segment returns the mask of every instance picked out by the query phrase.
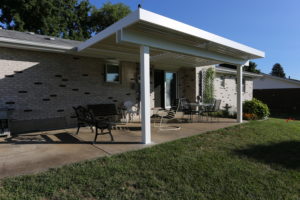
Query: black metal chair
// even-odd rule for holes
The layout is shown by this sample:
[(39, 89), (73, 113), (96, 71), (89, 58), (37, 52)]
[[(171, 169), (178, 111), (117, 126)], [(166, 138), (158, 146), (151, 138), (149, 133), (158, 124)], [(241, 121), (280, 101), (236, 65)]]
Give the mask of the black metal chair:
[[(98, 135), (102, 135), (109, 134), (111, 138), (111, 141), (114, 141), (113, 134), (112, 136), (111, 129), (112, 129), (110, 121), (106, 119), (95, 119), (95, 118), (92, 112), (91, 112), (87, 109), (81, 106), (77, 106), (79, 107), (73, 107), (73, 108), (75, 111), (77, 118), (77, 124), (78, 126), (76, 134), (80, 133), (79, 132), (80, 127), (83, 127), (87, 125), (91, 127), (95, 127), (95, 134), (94, 143), (96, 142)], [(107, 131), (109, 132), (104, 132), (105, 129), (109, 130)], [(99, 134), (99, 128), (101, 132)]]
[(203, 113), (207, 113), (208, 117), (210, 116), (212, 121), (213, 116), (212, 115), (212, 114), (220, 111), (221, 100), (214, 100), (213, 106), (209, 107), (206, 108)]
[(189, 100), (184, 98), (183, 98), (180, 100), (181, 106), (180, 106), (183, 113), (184, 111), (184, 114), (189, 115), (190, 121), (193, 121), (193, 115), (198, 115), (198, 118), (202, 112), (200, 111), (202, 110), (194, 110), (191, 105)]

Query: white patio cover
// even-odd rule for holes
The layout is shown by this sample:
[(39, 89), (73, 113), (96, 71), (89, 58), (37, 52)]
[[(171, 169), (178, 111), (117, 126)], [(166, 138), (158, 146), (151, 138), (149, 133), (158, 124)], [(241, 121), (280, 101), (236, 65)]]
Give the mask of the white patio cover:
[(90, 39), (78, 45), (77, 50), (79, 54), (100, 57), (104, 59), (115, 59), (121, 61), (126, 61), (139, 62), (141, 65), (141, 73), (142, 125), (143, 143), (151, 143), (150, 108), (150, 75), (149, 71), (150, 63), (156, 65), (163, 66), (175, 69), (182, 67), (196, 67), (224, 63), (232, 64), (237, 66), (238, 92), (238, 110), (237, 121), (242, 123), (242, 68), (250, 60), (264, 57), (265, 53), (261, 51), (233, 41), (191, 26), (146, 10), (140, 8), (96, 35)]

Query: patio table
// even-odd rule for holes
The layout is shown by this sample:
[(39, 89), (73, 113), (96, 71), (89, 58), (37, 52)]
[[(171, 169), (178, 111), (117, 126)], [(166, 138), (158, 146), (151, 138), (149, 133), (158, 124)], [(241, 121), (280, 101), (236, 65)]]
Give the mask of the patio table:
[(200, 102), (193, 102), (189, 103), (191, 106), (195, 106), (200, 107), (201, 106), (206, 107), (213, 106), (213, 104)]
[(196, 102), (192, 102), (188, 104), (191, 105), (189, 106), (196, 107), (196, 111), (198, 111), (198, 120), (199, 122), (199, 118), (200, 114), (208, 108), (213, 106), (214, 105), (210, 103)]
[(214, 106), (212, 105), (214, 104), (199, 102), (192, 102), (188, 104), (191, 106), (196, 107), (197, 111), (201, 108), (204, 108), (204, 110), (208, 107)]

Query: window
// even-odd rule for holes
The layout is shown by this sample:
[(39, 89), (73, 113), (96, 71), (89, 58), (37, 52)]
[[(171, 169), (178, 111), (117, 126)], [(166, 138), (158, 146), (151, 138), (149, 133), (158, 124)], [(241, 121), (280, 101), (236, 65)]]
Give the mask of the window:
[(110, 64), (106, 64), (106, 69), (105, 78), (106, 82), (113, 83), (119, 83), (120, 81), (120, 70), (119, 65)]
[(220, 79), (221, 83), (220, 81), (221, 85), (221, 87), (223, 87), (224, 89), (225, 85), (225, 76), (221, 76)]

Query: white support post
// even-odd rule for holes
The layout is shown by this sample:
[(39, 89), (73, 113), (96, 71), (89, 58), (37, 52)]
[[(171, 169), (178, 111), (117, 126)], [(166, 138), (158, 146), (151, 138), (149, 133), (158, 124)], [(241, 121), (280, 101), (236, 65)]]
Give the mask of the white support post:
[(141, 112), (142, 132), (142, 142), (145, 144), (150, 144), (151, 142), (151, 134), (150, 107), (151, 106), (150, 101), (150, 62), (149, 47), (147, 46), (141, 46), (140, 49), (140, 82), (141, 88), (140, 86), (141, 104)]
[(237, 68), (237, 121), (238, 123), (242, 123), (243, 121), (243, 96), (242, 92), (243, 88), (242, 84), (243, 82), (243, 66), (245, 65), (238, 65)]

